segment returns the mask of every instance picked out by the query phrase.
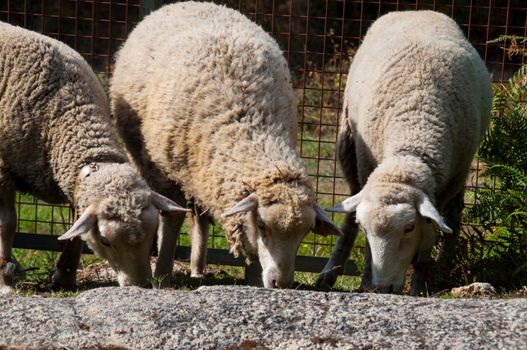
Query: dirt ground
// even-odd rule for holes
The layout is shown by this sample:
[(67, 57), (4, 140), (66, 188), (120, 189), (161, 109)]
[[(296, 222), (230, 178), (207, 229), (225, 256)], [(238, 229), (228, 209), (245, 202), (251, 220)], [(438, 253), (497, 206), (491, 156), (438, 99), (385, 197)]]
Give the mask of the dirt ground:
[[(43, 296), (65, 296), (71, 296), (90, 289), (101, 287), (119, 286), (116, 280), (116, 274), (106, 261), (102, 262), (95, 262), (77, 271), (77, 288), (72, 291), (58, 291), (53, 289), (50, 278), (36, 281), (20, 281), (17, 285), (17, 289), (21, 295), (39, 294)], [(175, 261), (173, 270), (172, 289), (181, 290), (193, 290), (202, 286), (225, 285), (245, 285), (244, 276), (244, 268), (238, 267), (211, 265), (207, 266), (205, 275), (201, 278), (191, 278), (189, 264), (185, 262)], [(527, 285), (521, 288), (511, 292), (506, 292), (498, 290), (496, 294), (490, 295), (486, 295), (479, 293), (464, 293), (458, 297), (467, 298), (480, 298), (489, 299), (512, 298), (527, 298)], [(447, 290), (432, 296), (442, 298), (456, 298), (456, 293)], [(317, 290), (312, 286), (306, 285), (299, 283), (295, 283), (292, 288), (304, 290)], [(154, 269), (156, 261), (155, 256), (151, 260), (152, 271)], [(336, 289), (332, 291), (351, 292), (346, 290)]]
[[(118, 286), (115, 272), (106, 261), (102, 262), (95, 262), (77, 271), (77, 288), (72, 291), (59, 291), (52, 289), (51, 277), (35, 280), (22, 280), (17, 283), (16, 288), (19, 293), (23, 295), (41, 294), (44, 296), (57, 296), (57, 293), (62, 293), (66, 296), (73, 295), (94, 288), (103, 287)], [(235, 267), (226, 267), (213, 265), (209, 265), (203, 278), (190, 278), (190, 269), (188, 263), (176, 261), (174, 264), (172, 281), (173, 289), (192, 290), (198, 288), (203, 285), (237, 285), (244, 284), (243, 275), (243, 269)], [(155, 266), (156, 258), (152, 257), (151, 261), (152, 271)]]

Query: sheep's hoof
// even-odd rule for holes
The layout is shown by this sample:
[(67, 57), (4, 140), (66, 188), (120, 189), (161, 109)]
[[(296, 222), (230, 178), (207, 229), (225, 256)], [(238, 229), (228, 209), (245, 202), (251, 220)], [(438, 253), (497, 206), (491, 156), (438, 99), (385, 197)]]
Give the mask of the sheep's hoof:
[(156, 289), (162, 289), (171, 287), (171, 280), (170, 276), (166, 275), (162, 275), (164, 276), (155, 276), (153, 280), (152, 281), (152, 287)]
[(76, 274), (69, 271), (56, 270), (52, 277), (52, 288), (56, 290), (70, 290), (75, 289), (76, 285)]
[[(25, 275), (25, 271), (24, 271), (19, 263), (13, 257), (13, 261), (9, 261), (3, 260), (1, 264), (0, 271), (0, 283), (1, 289), (8, 288), (13, 289), (7, 286), (14, 286), (15, 282), (19, 279), (23, 279)], [(11, 294), (11, 291), (7, 292)]]
[(337, 279), (340, 274), (335, 270), (334, 270), (326, 272), (322, 272), (319, 276), (316, 282), (316, 287), (320, 289), (328, 289), (333, 287), (336, 282)]
[(205, 271), (205, 267), (195, 266), (191, 266), (190, 271), (190, 277), (193, 278), (202, 278), (205, 276), (204, 269)]
[(343, 271), (343, 265), (334, 266), (330, 260), (320, 274), (316, 282), (316, 287), (320, 289), (329, 289), (333, 287), (336, 282), (337, 278), (341, 275)]

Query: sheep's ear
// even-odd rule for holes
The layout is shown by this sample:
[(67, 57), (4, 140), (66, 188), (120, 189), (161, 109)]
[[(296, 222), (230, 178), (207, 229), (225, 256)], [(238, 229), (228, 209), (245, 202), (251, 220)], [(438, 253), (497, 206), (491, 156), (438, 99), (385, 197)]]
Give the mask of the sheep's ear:
[(314, 233), (319, 234), (326, 236), (329, 234), (333, 234), (335, 235), (342, 236), (343, 234), (339, 228), (327, 215), (324, 211), (319, 205), (315, 203), (314, 209), (316, 214), (315, 222), (315, 226), (311, 229)]
[(256, 209), (258, 205), (258, 201), (257, 194), (253, 192), (245, 198), (241, 200), (235, 205), (231, 208), (224, 212), (221, 216), (223, 218), (231, 216), (238, 213), (244, 213), (252, 211)]
[(334, 212), (354, 212), (359, 204), (362, 198), (362, 191), (350, 197), (345, 200), (340, 204), (326, 209), (327, 211)]
[(448, 233), (453, 233), (453, 231), (446, 223), (427, 195), (423, 194), (417, 206), (418, 211), (421, 216), (431, 219), (437, 223), (441, 231)]
[(96, 224), (97, 220), (96, 212), (96, 208), (95, 204), (91, 204), (93, 205), (88, 206), (81, 216), (68, 231), (59, 237), (58, 236), (58, 240), (65, 240), (72, 239), (78, 236), (88, 232)]
[(166, 197), (156, 192), (152, 191), (151, 193), (152, 203), (158, 210), (160, 210), (162, 215), (174, 213), (179, 212), (189, 212), (192, 210), (182, 207), (173, 201)]

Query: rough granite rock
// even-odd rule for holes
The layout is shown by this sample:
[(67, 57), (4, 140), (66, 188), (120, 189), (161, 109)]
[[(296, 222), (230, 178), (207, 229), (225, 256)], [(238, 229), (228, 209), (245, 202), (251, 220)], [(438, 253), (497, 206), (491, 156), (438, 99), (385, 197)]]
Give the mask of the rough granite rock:
[(489, 297), (497, 295), (495, 288), (491, 284), (483, 282), (474, 282), (472, 284), (451, 289), (451, 293), (453, 297), (467, 298), (474, 297)]
[(82, 293), (77, 298), (0, 297), (0, 348), (16, 348), (77, 349), (81, 348), (104, 349), (347, 349), (385, 349), (393, 348), (416, 349), (492, 349), (500, 348), (518, 349), (527, 347), (527, 299), (489, 300), (447, 300), (389, 295), (342, 293), (329, 293), (289, 290), (278, 290), (233, 286), (201, 287), (193, 292), (162, 290), (147, 290), (134, 287), (118, 288), (99, 288)]

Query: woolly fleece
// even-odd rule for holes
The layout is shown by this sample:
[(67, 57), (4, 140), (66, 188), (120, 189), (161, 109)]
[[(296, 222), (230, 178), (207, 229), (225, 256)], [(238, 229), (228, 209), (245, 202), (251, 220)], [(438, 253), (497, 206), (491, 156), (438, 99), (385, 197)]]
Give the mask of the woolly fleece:
[(370, 183), (405, 183), (420, 189), (431, 197), (439, 200), (438, 207), (444, 210), (444, 205), (462, 189), (471, 161), (489, 122), (492, 97), (490, 77), (484, 63), (453, 20), (442, 14), (430, 11), (392, 12), (378, 19), (370, 28), (354, 59), (349, 73), (345, 95), (345, 109), (341, 122), (342, 131), (339, 136), (339, 148), (346, 149), (346, 143), (351, 141), (355, 146), (355, 154), (339, 153), (339, 159), (344, 169), (358, 169), (358, 184), (361, 188)]
[(12, 188), (31, 193), (50, 203), (72, 202), (77, 177), (82, 166), (94, 162), (108, 162), (123, 163), (127, 161), (126, 156), (119, 147), (113, 131), (105, 94), (92, 70), (80, 55), (63, 43), (36, 33), (0, 22), (0, 103), (1, 117), (0, 134), (2, 138), (0, 145), (0, 187)]
[[(89, 234), (82, 237), (97, 254), (108, 259), (111, 265), (122, 272), (120, 278), (135, 284), (145, 284), (151, 277), (148, 255), (157, 223), (157, 214), (149, 217), (141, 212), (147, 207), (153, 211), (150, 189), (135, 168), (129, 163), (125, 153), (120, 147), (110, 118), (108, 102), (104, 91), (93, 72), (83, 58), (72, 49), (58, 41), (33, 32), (0, 22), (0, 137), (0, 189), (5, 197), (17, 190), (30, 193), (50, 203), (74, 203), (76, 196), (79, 214), (91, 205), (95, 206), (98, 225), (106, 225), (113, 242), (119, 245), (105, 250), (99, 240), (100, 231), (92, 226)], [(54, 281), (68, 288), (73, 281), (81, 245), (66, 245)], [(10, 260), (12, 229), (7, 228), (7, 219), (14, 221), (14, 203), (6, 204), (4, 199), (2, 210), (2, 240), (3, 258)], [(78, 176), (82, 167), (95, 161), (100, 168), (83, 179)]]
[(157, 190), (169, 196), (180, 185), (187, 198), (193, 198), (198, 205), (222, 223), (233, 252), (244, 254), (250, 261), (257, 258), (243, 249), (246, 225), (244, 214), (220, 219), (221, 214), (250, 193), (256, 191), (260, 206), (276, 204), (276, 227), (286, 233), (305, 217), (304, 206), (314, 207), (315, 195), (307, 180), (307, 174), (300, 157), (295, 153), (296, 130), (296, 103), (287, 64), (276, 42), (257, 25), (235, 10), (207, 3), (185, 2), (166, 6), (146, 17), (132, 32), (118, 55), (111, 86), (113, 112), (119, 130), (129, 150), (151, 185)]

